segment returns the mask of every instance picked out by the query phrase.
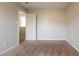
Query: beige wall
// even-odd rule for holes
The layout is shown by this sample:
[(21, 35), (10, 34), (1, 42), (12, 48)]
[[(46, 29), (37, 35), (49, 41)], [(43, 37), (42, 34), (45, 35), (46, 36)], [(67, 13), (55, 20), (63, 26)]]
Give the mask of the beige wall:
[(18, 35), (19, 34), (18, 31), (18, 11), (23, 9), (24, 8), (17, 3), (0, 3), (0, 53), (2, 53), (8, 50), (13, 47), (18, 45), (19, 44), (19, 40)]
[(38, 40), (62, 40), (66, 39), (66, 26), (65, 28), (66, 24), (65, 21), (66, 21), (65, 17), (65, 13), (64, 9), (54, 8), (43, 8), (41, 9), (31, 10), (27, 11), (30, 13), (35, 12), (37, 13), (37, 36)]
[(67, 37), (68, 43), (69, 41), (71, 45), (72, 44), (79, 52), (79, 3), (74, 3), (70, 4), (70, 5), (67, 9)]

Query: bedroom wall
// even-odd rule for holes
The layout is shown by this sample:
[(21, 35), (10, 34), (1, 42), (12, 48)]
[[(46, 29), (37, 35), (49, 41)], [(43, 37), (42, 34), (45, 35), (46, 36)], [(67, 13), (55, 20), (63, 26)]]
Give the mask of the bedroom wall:
[(77, 2), (73, 2), (75, 3), (71, 3), (67, 9), (66, 14), (67, 12), (67, 40), (73, 47), (79, 51), (79, 3)]
[(66, 24), (65, 20), (66, 22), (65, 15), (65, 10), (64, 9), (56, 8), (42, 8), (38, 9), (33, 10), (32, 8), (32, 10), (28, 10), (28, 13), (32, 13), (33, 12), (37, 13), (37, 40), (65, 40), (66, 38)]
[(21, 6), (17, 3), (4, 3), (6, 2), (2, 3), (1, 1), (0, 6), (0, 54), (5, 52), (10, 49), (18, 45), (19, 45), (19, 39), (18, 36), (19, 34), (18, 31), (19, 33), (18, 28), (18, 12), (22, 10), (23, 9), (24, 10), (22, 6)]

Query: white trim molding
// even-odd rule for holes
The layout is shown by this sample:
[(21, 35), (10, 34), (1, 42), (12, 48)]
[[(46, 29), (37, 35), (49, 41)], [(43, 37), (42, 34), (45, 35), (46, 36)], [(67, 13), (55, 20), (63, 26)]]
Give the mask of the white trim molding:
[(18, 44), (15, 45), (1, 52), (0, 51), (0, 55), (5, 53), (10, 50), (18, 46)]
[(79, 52), (79, 50), (75, 45), (70, 42), (71, 41), (66, 40), (75, 50)]
[[(65, 39), (36, 39), (39, 40), (67, 40)], [(37, 40), (35, 39), (25, 39), (28, 40)]]
[(65, 39), (36, 39), (39, 40), (67, 40)]

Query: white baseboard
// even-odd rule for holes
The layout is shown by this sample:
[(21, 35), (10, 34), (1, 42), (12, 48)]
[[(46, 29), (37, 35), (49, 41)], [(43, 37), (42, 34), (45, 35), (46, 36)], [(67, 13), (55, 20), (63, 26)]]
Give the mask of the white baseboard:
[(67, 40), (66, 40), (75, 50), (79, 52), (79, 49), (77, 47)]
[(18, 44), (15, 45), (1, 52), (0, 51), (0, 55), (5, 53), (10, 50), (18, 46)]
[[(67, 40), (65, 39), (36, 39), (39, 40)], [(28, 40), (37, 40), (35, 39), (25, 39)]]
[(35, 39), (25, 39), (28, 40), (37, 40)]
[(64, 39), (37, 39), (40, 40), (66, 40)]

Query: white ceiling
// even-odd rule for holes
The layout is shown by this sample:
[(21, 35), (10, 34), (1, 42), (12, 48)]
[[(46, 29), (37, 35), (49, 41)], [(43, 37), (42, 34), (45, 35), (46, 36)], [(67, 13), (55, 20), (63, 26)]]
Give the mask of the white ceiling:
[(27, 8), (50, 8), (54, 7), (59, 8), (66, 8), (69, 4), (69, 2), (21, 2), (22, 5)]

